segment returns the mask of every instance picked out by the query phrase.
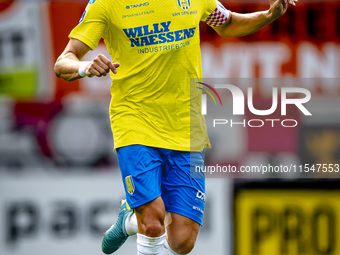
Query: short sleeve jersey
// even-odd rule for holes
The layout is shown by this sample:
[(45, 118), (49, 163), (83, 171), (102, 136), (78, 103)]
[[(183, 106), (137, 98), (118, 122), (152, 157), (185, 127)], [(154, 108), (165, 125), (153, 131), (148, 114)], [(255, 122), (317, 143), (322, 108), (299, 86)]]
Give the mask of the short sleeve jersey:
[[(68, 37), (80, 40), (94, 50), (102, 37), (113, 60), (121, 64), (116, 75), (111, 73), (112, 82), (111, 89), (110, 117), (114, 140), (115, 148), (136, 144), (182, 151), (200, 151), (210, 145), (203, 116), (200, 109), (201, 95), (201, 89), (190, 89), (190, 86), (200, 86), (190, 82), (191, 78), (197, 79), (202, 78), (199, 30), (199, 22), (207, 20), (217, 7), (217, 0), (169, 0), (165, 1), (155, 0), (90, 0), (88, 5), (78, 25), (72, 31)], [(190, 128), (194, 119), (199, 128)]]

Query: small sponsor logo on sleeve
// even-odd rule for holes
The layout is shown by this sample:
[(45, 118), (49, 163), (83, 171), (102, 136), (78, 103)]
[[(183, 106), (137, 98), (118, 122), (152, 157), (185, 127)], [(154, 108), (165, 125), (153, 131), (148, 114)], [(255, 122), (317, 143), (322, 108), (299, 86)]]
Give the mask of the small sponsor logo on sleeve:
[(78, 24), (81, 24), (79, 23), (83, 22), (84, 19), (87, 11), (85, 9), (84, 13), (83, 13), (81, 18)]

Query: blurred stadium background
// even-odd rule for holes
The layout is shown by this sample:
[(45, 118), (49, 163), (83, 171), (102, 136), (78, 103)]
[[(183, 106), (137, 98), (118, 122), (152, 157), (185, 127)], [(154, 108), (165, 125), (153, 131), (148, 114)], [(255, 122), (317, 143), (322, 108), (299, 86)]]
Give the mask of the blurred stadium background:
[[(61, 53), (68, 41), (67, 35), (78, 22), (88, 1), (0, 0), (0, 255), (80, 254), (85, 255), (101, 254), (100, 245), (102, 234), (114, 221), (118, 212), (119, 200), (124, 197), (116, 156), (113, 149), (108, 113), (110, 78), (84, 79), (70, 83), (55, 78), (53, 71), (54, 61)], [(193, 254), (244, 255), (340, 255), (340, 183), (335, 175), (327, 175), (312, 173), (309, 179), (300, 179), (295, 176), (279, 176), (269, 179), (243, 179), (207, 178), (207, 207), (203, 227)], [(201, 36), (203, 67), (205, 78), (321, 78), (325, 80), (340, 78), (340, 1), (300, 0), (296, 8), (289, 8), (284, 16), (255, 34), (246, 37), (223, 39), (205, 24), (201, 24)], [(299, 128), (275, 137), (270, 133), (279, 131), (275, 128), (261, 132), (245, 128), (226, 135), (228, 145), (225, 151), (207, 151), (207, 162), (225, 164), (268, 164), (279, 165), (285, 162), (340, 164), (340, 116), (339, 83), (319, 82), (310, 87), (313, 99), (308, 107), (315, 117), (312, 122), (301, 117)], [(231, 0), (222, 2), (230, 10), (243, 13), (264, 10), (268, 7), (268, 0)], [(131, 238), (117, 254), (136, 254), (135, 238)], [(96, 50), (88, 54), (85, 59), (90, 59), (99, 53), (108, 54), (103, 43)], [(260, 104), (268, 99), (260, 95), (255, 99)], [(211, 137), (213, 144), (219, 138)]]

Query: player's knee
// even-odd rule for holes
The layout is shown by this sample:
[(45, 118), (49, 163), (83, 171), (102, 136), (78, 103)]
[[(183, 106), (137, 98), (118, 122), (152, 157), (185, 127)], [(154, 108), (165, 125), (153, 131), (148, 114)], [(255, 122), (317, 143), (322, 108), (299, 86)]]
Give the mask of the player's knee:
[[(150, 208), (146, 209), (148, 210), (143, 210), (142, 214), (137, 215), (140, 217), (137, 217), (140, 226), (139, 230), (141, 230), (140, 233), (147, 235), (145, 236), (153, 237), (157, 237), (163, 235), (165, 231), (164, 222), (164, 212), (159, 208), (153, 208), (153, 210), (149, 210)], [(142, 208), (138, 208), (140, 213)]]
[(186, 239), (172, 243), (171, 246), (174, 251), (179, 254), (189, 254), (192, 250), (193, 249), (195, 244), (195, 240), (191, 238), (188, 238)]
[(145, 232), (147, 236), (152, 237), (157, 237), (163, 235), (165, 231), (164, 222), (164, 213), (158, 208), (153, 211), (153, 213), (149, 216), (145, 217), (144, 221), (145, 225)]
[(164, 230), (164, 225), (163, 225), (159, 222), (154, 222), (150, 223), (147, 223), (145, 227), (145, 235), (149, 237), (157, 237), (162, 235), (163, 233), (164, 235), (165, 228)]
[(144, 218), (143, 223), (144, 231), (145, 235), (149, 236), (150, 237), (156, 237), (160, 236), (165, 233), (164, 221), (164, 217), (162, 217), (162, 214), (155, 212), (154, 214)]

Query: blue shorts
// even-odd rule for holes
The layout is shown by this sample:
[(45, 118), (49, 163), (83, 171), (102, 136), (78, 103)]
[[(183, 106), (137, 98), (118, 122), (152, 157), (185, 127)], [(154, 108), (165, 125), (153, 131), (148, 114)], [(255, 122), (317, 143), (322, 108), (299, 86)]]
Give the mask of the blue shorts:
[(202, 225), (203, 221), (203, 214), (205, 207), (205, 183), (204, 174), (198, 178), (192, 178), (189, 171), (197, 166), (203, 167), (204, 163), (204, 152), (190, 152), (180, 151), (151, 147), (140, 145), (131, 145), (117, 149), (118, 160), (126, 193), (126, 198), (128, 203), (131, 208), (135, 208), (151, 201), (161, 196), (165, 205), (166, 211), (179, 214), (191, 219)]

